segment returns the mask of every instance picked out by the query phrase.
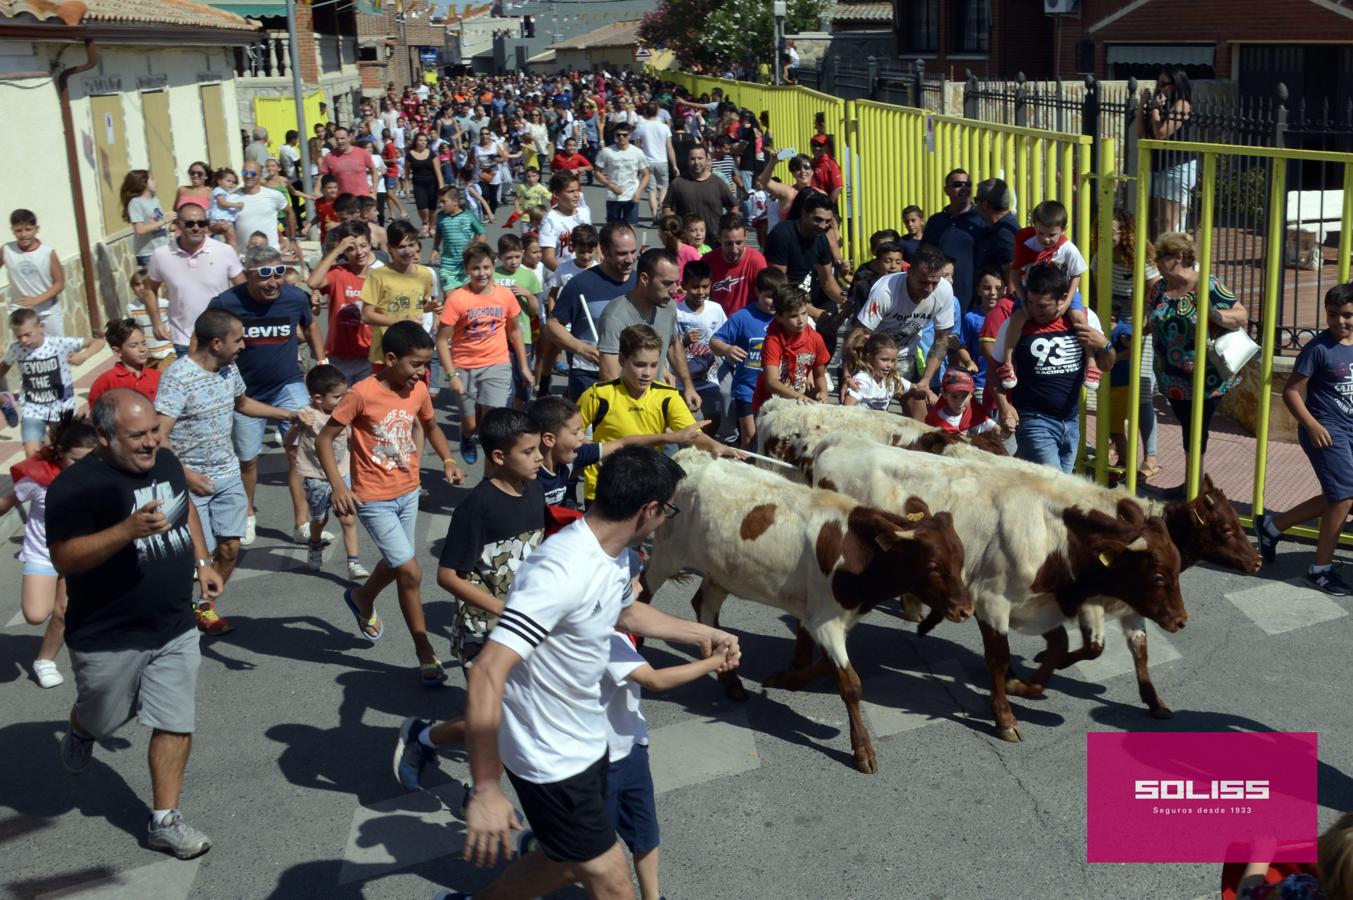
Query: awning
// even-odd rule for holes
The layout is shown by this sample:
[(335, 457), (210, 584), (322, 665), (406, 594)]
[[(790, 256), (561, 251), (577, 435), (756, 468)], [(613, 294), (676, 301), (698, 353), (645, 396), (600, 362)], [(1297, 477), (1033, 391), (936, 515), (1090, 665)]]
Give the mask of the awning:
[(208, 5), (239, 15), (257, 18), (262, 17), (286, 17), (286, 3), (282, 0), (241, 0), (237, 2), (230, 0), (211, 0)]
[(1167, 45), (1127, 44), (1111, 45), (1107, 47), (1107, 64), (1200, 66), (1207, 67), (1214, 67), (1216, 48), (1215, 44), (1189, 44)]

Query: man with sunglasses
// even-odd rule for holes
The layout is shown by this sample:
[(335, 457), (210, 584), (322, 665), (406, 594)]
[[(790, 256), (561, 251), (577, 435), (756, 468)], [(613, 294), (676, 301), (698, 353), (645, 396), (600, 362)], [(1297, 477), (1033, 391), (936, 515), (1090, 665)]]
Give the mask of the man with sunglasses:
[(964, 169), (954, 169), (946, 175), (944, 191), (951, 202), (928, 219), (923, 232), (922, 242), (937, 246), (945, 257), (955, 261), (953, 292), (965, 310), (970, 303), (974, 293), (973, 276), (974, 255), (977, 243), (987, 233), (988, 225), (972, 202), (972, 178)]
[[(172, 341), (177, 356), (187, 354), (197, 318), (214, 297), (245, 280), (238, 254), (229, 245), (208, 239), (206, 210), (196, 202), (185, 202), (178, 208), (177, 238), (153, 252), (148, 264), (142, 297), (156, 339)], [(169, 302), (167, 323), (162, 319), (158, 298), (162, 286)]]
[(286, 213), (286, 233), (289, 241), (294, 240), (296, 232), (296, 221), (287, 196), (279, 191), (264, 187), (262, 179), (262, 164), (252, 161), (246, 161), (240, 170), (243, 183), (238, 199), (245, 204), (237, 214), (235, 225), (237, 247), (242, 254), (245, 250), (251, 235), (261, 232), (267, 239), (270, 247), (281, 250), (278, 229), (278, 213)]
[[(298, 410), (311, 403), (298, 360), (298, 339), (303, 334), (317, 363), (325, 363), (322, 338), (306, 292), (283, 281), (289, 268), (282, 260), (280, 252), (274, 247), (252, 246), (244, 255), (246, 282), (230, 289), (213, 299), (208, 308), (227, 310), (241, 320), (246, 344), (235, 361), (250, 397), (269, 406)], [(256, 529), (254, 503), (258, 463), (267, 424), (265, 420), (236, 413), (233, 431), (234, 444), (248, 501), (248, 516), (241, 545), (251, 545)], [(295, 538), (308, 540), (309, 515), (300, 480), (295, 474), (289, 480), (294, 510)], [(279, 435), (284, 437), (289, 423), (277, 423)]]
[(650, 447), (625, 447), (607, 456), (600, 469), (595, 497), (585, 516), (551, 537), (519, 568), (502, 615), (469, 673), (465, 736), (473, 782), (465, 812), (466, 836), (463, 858), (477, 866), (491, 865), (510, 852), (515, 814), (499, 783), (505, 768), (539, 845), (473, 896), (485, 898), (541, 896), (579, 879), (591, 896), (634, 897), (629, 871), (605, 804), (609, 753), (600, 681), (610, 658), (610, 637), (616, 625), (633, 634), (697, 646), (702, 657), (723, 656), (719, 671), (732, 671), (741, 659), (737, 638), (717, 629), (668, 615), (647, 603), (633, 603), (634, 558), (631, 549), (679, 511), (671, 502), (683, 471), (671, 460)]

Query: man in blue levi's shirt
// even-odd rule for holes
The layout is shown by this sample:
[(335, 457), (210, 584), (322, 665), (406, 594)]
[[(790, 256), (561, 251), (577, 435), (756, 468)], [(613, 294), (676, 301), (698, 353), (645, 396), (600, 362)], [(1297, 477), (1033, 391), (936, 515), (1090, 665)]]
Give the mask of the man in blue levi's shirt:
[[(230, 288), (210, 301), (209, 308), (224, 309), (241, 319), (246, 346), (235, 361), (250, 398), (275, 407), (298, 410), (310, 404), (298, 358), (298, 339), (303, 329), (315, 361), (325, 363), (322, 338), (305, 291), (284, 282), (290, 267), (283, 262), (279, 250), (269, 246), (250, 246), (244, 254), (245, 283)], [(257, 459), (261, 452), (267, 421), (238, 413), (234, 414), (233, 439), (249, 504), (248, 520), (241, 544), (251, 544), (255, 533), (254, 495), (257, 479)], [(299, 478), (293, 470), (291, 490), (297, 529), (308, 526), (309, 516)], [(289, 423), (278, 423), (279, 436), (284, 436)]]
[(1087, 309), (1088, 325), (1075, 326), (1064, 316), (1069, 306), (1070, 276), (1057, 264), (1039, 264), (1030, 270), (1026, 280), (1026, 300), (1031, 316), (1020, 335), (1008, 335), (1008, 320), (997, 336), (996, 347), (1004, 349), (1013, 341), (1014, 351), (1013, 363), (1021, 383), (1013, 391), (1012, 402), (1019, 419), (1016, 429), (1017, 454), (1020, 458), (1057, 467), (1068, 474), (1073, 470), (1079, 442), (1079, 403), (1088, 354), (1093, 353), (1101, 369), (1111, 369), (1115, 355), (1092, 312)]

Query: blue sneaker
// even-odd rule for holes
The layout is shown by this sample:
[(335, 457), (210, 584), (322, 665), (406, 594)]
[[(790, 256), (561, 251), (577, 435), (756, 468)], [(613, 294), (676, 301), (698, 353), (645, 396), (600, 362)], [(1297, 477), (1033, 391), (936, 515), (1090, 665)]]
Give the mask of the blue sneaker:
[(16, 427), (19, 423), (19, 414), (15, 400), (12, 394), (8, 392), (0, 392), (0, 411), (8, 427)]
[(1348, 596), (1353, 593), (1353, 589), (1342, 579), (1335, 568), (1330, 568), (1320, 572), (1313, 572), (1309, 571), (1303, 576), (1303, 580), (1309, 585), (1332, 596)]
[(433, 755), (433, 751), (421, 744), (419, 738), (423, 731), (431, 726), (430, 722), (411, 716), (402, 721), (394, 756), (395, 773), (400, 785), (409, 790), (419, 790), (423, 771)]
[(1258, 513), (1253, 518), (1253, 529), (1256, 536), (1260, 555), (1265, 563), (1273, 563), (1276, 559), (1276, 549), (1281, 537), (1274, 537), (1269, 534), (1266, 527), (1269, 522), (1269, 516), (1265, 513)]
[(460, 448), (463, 459), (468, 465), (472, 465), (478, 461), (478, 453), (477, 442), (472, 438), (470, 439), (463, 439), (460, 443)]
[(532, 830), (528, 828), (524, 828), (519, 834), (517, 840), (517, 852), (518, 856), (526, 856), (533, 852), (539, 848), (539, 843)]

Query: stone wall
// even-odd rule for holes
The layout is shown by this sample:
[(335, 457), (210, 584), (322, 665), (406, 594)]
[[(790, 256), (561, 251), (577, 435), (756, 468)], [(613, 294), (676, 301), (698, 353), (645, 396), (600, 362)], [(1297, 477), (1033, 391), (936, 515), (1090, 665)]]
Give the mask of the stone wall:
[[(100, 320), (94, 329), (91, 325), (85, 291), (85, 275), (78, 253), (62, 260), (65, 276), (65, 287), (61, 295), (65, 334), (75, 336), (94, 337), (101, 336), (103, 325), (111, 318), (125, 316), (131, 292), (129, 284), (136, 265), (132, 250), (132, 230), (128, 228), (106, 238), (94, 246), (94, 263)], [(5, 280), (0, 286), (0, 295), (7, 313), (9, 309), (9, 283)]]
[[(1242, 383), (1224, 397), (1219, 407), (1219, 413), (1241, 425), (1253, 435), (1257, 430), (1260, 395), (1260, 359), (1258, 354), (1244, 369)], [(1272, 396), (1270, 406), (1269, 441), (1296, 443), (1298, 424), (1282, 400), (1282, 391), (1295, 361), (1295, 357), (1275, 357), (1273, 361)]]

